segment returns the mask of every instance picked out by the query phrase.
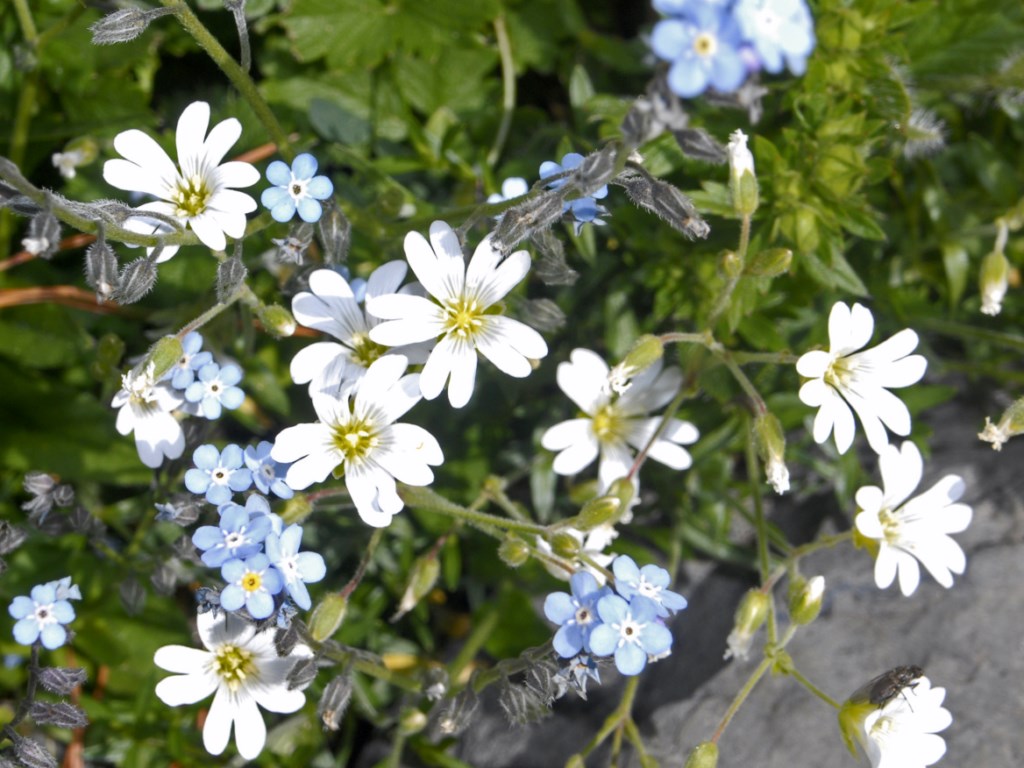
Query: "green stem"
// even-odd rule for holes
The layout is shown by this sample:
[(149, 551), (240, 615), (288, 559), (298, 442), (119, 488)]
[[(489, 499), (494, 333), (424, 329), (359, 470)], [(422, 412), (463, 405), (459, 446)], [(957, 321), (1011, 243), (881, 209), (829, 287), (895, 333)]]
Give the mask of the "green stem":
[(501, 120), (492, 146), (486, 158), (487, 165), (492, 168), (498, 161), (508, 136), (516, 102), (516, 83), (514, 62), (504, 16), (500, 14), (493, 22), (501, 64), (503, 95)]
[(618, 706), (606, 719), (591, 741), (581, 750), (581, 754), (585, 756), (589, 754), (602, 743), (614, 732), (620, 729), (629, 718), (640, 680), (638, 675), (629, 677), (623, 690), (622, 697)]
[(736, 254), (738, 265), (734, 274), (729, 277), (725, 285), (717, 298), (707, 323), (708, 328), (713, 328), (718, 319), (727, 307), (730, 299), (742, 275), (745, 264), (746, 256), (749, 245), (751, 226), (751, 218), (748, 214), (743, 216), (741, 223), (740, 241)]
[(537, 524), (509, 519), (495, 515), (467, 509), (448, 500), (426, 487), (403, 486), (400, 494), (407, 505), (411, 507), (439, 513), (467, 523), (494, 536), (494, 528), (503, 531), (515, 531), (538, 535), (547, 534), (547, 527)]
[(389, 669), (381, 664), (375, 663), (365, 658), (357, 657), (352, 650), (335, 649), (326, 651), (324, 655), (328, 658), (338, 662), (343, 665), (351, 665), (352, 669), (391, 685), (413, 693), (420, 693), (422, 686), (418, 681)]
[(384, 530), (383, 528), (375, 529), (353, 576), (340, 592), (341, 597), (347, 599), (359, 585), (372, 558), (382, 539)]
[(228, 53), (188, 6), (179, 0), (161, 0), (161, 4), (165, 7), (173, 9), (176, 16), (184, 28), (209, 55), (214, 62), (220, 68), (250, 106), (263, 125), (272, 141), (277, 145), (278, 151), (286, 160), (291, 161), (294, 157), (295, 153), (285, 132), (267, 103), (259, 92), (253, 80), (248, 74)]
[(752, 673), (741, 689), (734, 698), (715, 731), (710, 741), (717, 744), (736, 713), (748, 697), (758, 682), (770, 668), (772, 664), (771, 659), (765, 658)]
[(14, 0), (15, 12), (19, 22), (25, 41), (35, 48), (38, 40), (38, 33), (27, 0)]
[(795, 364), (799, 358), (797, 355), (786, 352), (775, 353), (765, 352), (752, 352), (734, 351), (730, 353), (733, 359), (738, 363)]
[(223, 302), (220, 302), (204, 312), (199, 316), (182, 327), (176, 335), (179, 340), (183, 339), (187, 334), (204, 326), (210, 321), (237, 301), (243, 297), (249, 300), (245, 302), (249, 304), (251, 300), (260, 301), (244, 282)]
[(717, 345), (718, 349), (712, 349), (713, 353), (722, 361), (747, 395), (756, 414), (760, 415), (766, 413), (768, 409), (766, 404), (753, 384), (733, 358), (731, 353)]
[[(761, 492), (760, 471), (753, 429), (749, 429), (746, 447), (746, 460), (755, 512), (755, 522), (758, 548), (759, 570), (762, 583), (767, 581), (771, 573), (768, 529)], [(774, 600), (769, 592), (769, 609), (767, 623), (767, 634), (769, 643), (775, 643), (777, 636), (777, 631)]]
[(789, 673), (813, 694), (828, 704), (835, 709), (839, 709), (841, 705), (816, 686), (809, 680), (795, 667), (791, 667)]

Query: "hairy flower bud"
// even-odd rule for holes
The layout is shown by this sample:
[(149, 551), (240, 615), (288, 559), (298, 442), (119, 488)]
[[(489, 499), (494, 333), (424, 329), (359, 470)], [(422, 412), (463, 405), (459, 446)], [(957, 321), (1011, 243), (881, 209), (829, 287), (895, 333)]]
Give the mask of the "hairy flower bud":
[(216, 294), (218, 302), (223, 303), (228, 301), (244, 282), (248, 272), (237, 252), (233, 257), (223, 260), (218, 266), (216, 280)]
[(579, 512), (575, 519), (574, 525), (581, 531), (587, 531), (602, 525), (615, 522), (618, 518), (622, 505), (622, 500), (613, 495), (606, 495), (588, 501)]
[(743, 274), (754, 277), (776, 277), (789, 271), (794, 253), (790, 249), (782, 248), (772, 248), (759, 251), (745, 264)]
[(295, 331), (297, 326), (293, 316), (286, 308), (277, 304), (263, 305), (258, 312), (258, 317), (266, 330), (277, 338), (290, 337)]
[[(157, 279), (157, 269), (154, 262), (153, 257), (142, 257), (127, 264), (122, 270), (119, 277), (119, 285), (115, 291), (113, 297), (118, 304), (129, 304), (137, 302), (152, 290)], [(158, 253), (154, 251), (154, 256)]]
[(792, 621), (798, 625), (805, 625), (814, 621), (820, 613), (822, 605), (825, 585), (824, 577), (819, 575), (807, 580), (799, 578), (792, 581), (789, 590), (789, 610)]
[(765, 467), (766, 481), (771, 484), (776, 492), (781, 494), (789, 490), (789, 473), (784, 462), (785, 444), (785, 438), (779, 419), (769, 412), (765, 412), (758, 415), (754, 423), (754, 429), (758, 450)]
[(440, 563), (436, 552), (430, 552), (416, 560), (411, 568), (409, 580), (396, 612), (389, 620), (393, 623), (399, 619), (411, 610), (433, 589), (440, 575)]
[(295, 523), (299, 523), (308, 517), (313, 512), (313, 506), (306, 495), (301, 493), (296, 493), (293, 497), (286, 501), (283, 509), (280, 515), (285, 526)]
[(58, 250), (60, 238), (60, 229), (58, 220), (50, 210), (44, 209), (31, 218), (27, 237), (22, 240), (22, 244), (26, 251), (35, 256), (45, 259), (51, 258)]
[(552, 550), (556, 555), (566, 558), (573, 558), (579, 553), (580, 547), (580, 541), (570, 533), (562, 531), (555, 534), (551, 539), (551, 544)]
[(635, 167), (631, 171), (622, 173), (612, 182), (622, 187), (637, 206), (659, 217), (676, 230), (691, 239), (707, 237), (711, 229), (700, 216), (692, 202), (687, 196), (671, 184), (655, 178)]
[(685, 764), (685, 768), (716, 768), (718, 763), (719, 751), (717, 744), (713, 742), (703, 742), (695, 747), (689, 755)]
[(725, 654), (726, 659), (733, 657), (740, 659), (746, 659), (755, 634), (767, 618), (770, 598), (766, 593), (758, 589), (750, 589), (737, 607), (734, 627), (727, 639), (728, 648)]
[(632, 378), (658, 361), (662, 359), (664, 351), (664, 344), (658, 337), (648, 334), (639, 337), (634, 343), (624, 359), (609, 372), (609, 384), (612, 390), (620, 395), (628, 389)]
[(341, 625), (347, 609), (347, 598), (337, 593), (330, 593), (315, 608), (309, 622), (310, 635), (316, 642), (321, 643), (333, 636)]
[(529, 548), (523, 540), (517, 537), (510, 535), (505, 538), (498, 547), (498, 557), (507, 565), (513, 568), (517, 568), (527, 562), (530, 556)]
[(529, 199), (505, 211), (503, 216), (492, 236), (492, 244), (495, 249), (503, 253), (509, 252), (519, 243), (538, 232), (548, 228), (563, 216), (563, 199), (569, 190), (565, 185)]
[(101, 228), (96, 242), (89, 246), (86, 251), (85, 262), (86, 282), (96, 293), (97, 303), (109, 300), (120, 287), (120, 278), (118, 274), (118, 262), (115, 252), (106, 242)]
[(93, 44), (100, 45), (116, 44), (133, 40), (143, 33), (151, 22), (155, 19), (173, 12), (173, 9), (167, 8), (145, 10), (137, 8), (125, 8), (109, 14), (91, 25), (92, 39)]
[(348, 707), (353, 692), (353, 682), (350, 675), (344, 674), (332, 679), (325, 688), (318, 705), (317, 712), (325, 728), (332, 731), (337, 731), (340, 727), (342, 719)]
[(983, 259), (980, 272), (981, 313), (992, 316), (1000, 314), (1003, 299), (1007, 291), (1009, 274), (1011, 268), (1009, 262), (1003, 252), (999, 250), (993, 250)]
[(144, 371), (148, 366), (152, 366), (151, 374), (154, 381), (158, 381), (185, 355), (181, 339), (173, 335), (169, 335), (161, 338), (152, 345), (141, 367)]

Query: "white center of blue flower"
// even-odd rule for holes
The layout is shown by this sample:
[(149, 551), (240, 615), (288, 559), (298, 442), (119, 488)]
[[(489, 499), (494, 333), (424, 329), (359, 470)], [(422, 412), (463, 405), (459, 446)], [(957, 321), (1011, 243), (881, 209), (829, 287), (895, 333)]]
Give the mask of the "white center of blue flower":
[(594, 622), (594, 614), (588, 606), (582, 605), (577, 608), (575, 615), (575, 623), (581, 626), (585, 626)]
[(641, 636), (646, 625), (634, 620), (631, 614), (627, 613), (622, 622), (617, 624), (613, 623), (612, 628), (619, 632), (620, 637), (619, 644), (621, 646), (627, 644), (638, 644)]
[(287, 186), (287, 191), (291, 197), (296, 203), (306, 197), (307, 197), (307, 193), (306, 189), (309, 183), (309, 179), (304, 180), (296, 179), (293, 174), (291, 181)]
[(53, 604), (36, 604), (34, 613), (34, 617), (40, 626), (56, 623), (57, 620), (53, 613)]
[(659, 602), (662, 589), (660, 586), (657, 586), (650, 582), (642, 575), (636, 587), (637, 592), (644, 596)]
[(246, 543), (246, 538), (242, 532), (228, 532), (224, 538), (224, 544), (227, 549), (234, 549), (240, 547)]
[(708, 32), (702, 32), (694, 38), (693, 47), (694, 52), (698, 57), (709, 59), (714, 57), (717, 51), (717, 40), (715, 36)]
[(275, 564), (286, 582), (292, 582), (298, 580), (300, 575), (296, 556), (290, 556), (283, 559)]

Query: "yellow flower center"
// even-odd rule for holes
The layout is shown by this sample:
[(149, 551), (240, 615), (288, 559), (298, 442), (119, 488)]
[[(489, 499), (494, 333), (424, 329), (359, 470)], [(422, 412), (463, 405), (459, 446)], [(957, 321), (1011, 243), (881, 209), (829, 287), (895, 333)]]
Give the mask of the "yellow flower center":
[(883, 535), (886, 542), (891, 545), (895, 545), (899, 540), (901, 535), (901, 524), (896, 512), (888, 508), (884, 508), (879, 511), (878, 515), (883, 531)]
[(241, 587), (248, 592), (253, 592), (261, 589), (262, 581), (260, 572), (248, 571), (243, 576), (240, 582)]
[(360, 333), (353, 336), (350, 342), (352, 350), (352, 357), (362, 368), (367, 368), (387, 351), (387, 347), (377, 344), (369, 339), (368, 334)]
[(699, 56), (704, 57), (713, 57), (717, 49), (717, 42), (715, 36), (705, 32), (698, 35), (695, 39), (693, 45), (694, 52)]
[(183, 218), (191, 218), (197, 216), (205, 211), (212, 193), (207, 185), (206, 180), (202, 175), (196, 174), (186, 179), (180, 178), (171, 194), (171, 200), (177, 205), (176, 216)]
[(254, 661), (254, 656), (251, 652), (234, 645), (226, 644), (219, 647), (215, 653), (212, 664), (213, 670), (227, 685), (231, 691), (235, 691), (250, 678), (258, 678), (258, 669)]
[(346, 462), (352, 462), (367, 457), (379, 444), (379, 438), (371, 424), (354, 418), (350, 423), (335, 425), (332, 432), (332, 443), (345, 457)]
[(836, 389), (846, 388), (853, 377), (853, 371), (849, 365), (846, 357), (840, 357), (832, 360), (826, 369), (823, 378), (826, 384)]
[(479, 331), (486, 308), (482, 306), (475, 298), (468, 298), (462, 297), (456, 301), (447, 303), (445, 307), (447, 317), (445, 322), (446, 332), (451, 333), (463, 339), (468, 339)]
[(604, 442), (614, 439), (618, 437), (622, 427), (622, 419), (612, 404), (608, 404), (599, 408), (594, 415), (592, 419), (592, 428), (599, 441)]

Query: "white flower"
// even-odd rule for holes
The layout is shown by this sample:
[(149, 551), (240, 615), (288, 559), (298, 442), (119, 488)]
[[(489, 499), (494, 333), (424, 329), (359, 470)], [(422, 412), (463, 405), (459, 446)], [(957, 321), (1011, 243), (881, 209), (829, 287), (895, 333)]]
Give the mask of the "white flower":
[(116, 420), (116, 429), (122, 436), (134, 432), (137, 450), (143, 463), (152, 468), (160, 467), (164, 458), (175, 459), (182, 455), (185, 445), (184, 434), (180, 424), (171, 412), (184, 402), (181, 392), (172, 388), (168, 380), (157, 383), (154, 379), (154, 366), (151, 362), (146, 369), (140, 372), (130, 371), (122, 377), (122, 388), (114, 397), (111, 406), (119, 409)]
[(547, 355), (547, 346), (538, 332), (518, 321), (495, 312), (494, 306), (524, 278), (531, 265), (527, 251), (518, 251), (504, 259), (492, 246), (489, 235), (478, 245), (467, 268), (457, 236), (445, 222), (437, 221), (430, 226), (430, 241), (415, 231), (406, 236), (404, 246), (409, 263), (420, 282), (435, 301), (423, 297), (398, 294), (367, 298), (367, 311), (387, 321), (370, 330), (370, 337), (375, 343), (396, 346), (439, 338), (421, 373), (420, 384), (423, 397), (435, 399), (448, 383), (448, 398), (453, 407), (460, 408), (468, 403), (474, 388), (478, 351), (506, 374), (519, 378), (527, 377), (532, 371), (531, 361)]
[(396, 491), (396, 480), (413, 486), (426, 486), (434, 480), (430, 465), (437, 466), (443, 462), (443, 454), (435, 438), (419, 426), (395, 422), (420, 400), (419, 374), (404, 375), (407, 359), (400, 355), (385, 355), (369, 367), (358, 389), (338, 393), (313, 393), (312, 401), (320, 422), (288, 427), (277, 436), (271, 455), (276, 462), (291, 463), (284, 480), (293, 490), (302, 490), (317, 482), (323, 482), (339, 464), (344, 471), (345, 483), (360, 516), (368, 525), (386, 527), (405, 504)]
[[(297, 294), (292, 301), (292, 314), (301, 325), (328, 333), (342, 343), (330, 341), (316, 342), (305, 347), (293, 358), (290, 370), (296, 384), (309, 383), (311, 396), (318, 391), (337, 393), (345, 386), (358, 384), (367, 369), (375, 360), (388, 353), (403, 354), (413, 365), (426, 361), (428, 349), (423, 345), (407, 345), (390, 350), (370, 340), (369, 331), (381, 321), (360, 307), (360, 299), (346, 279), (333, 270), (319, 269), (309, 276), (310, 291)], [(401, 261), (393, 261), (376, 268), (365, 285), (366, 298), (396, 293), (407, 273), (407, 264)], [(414, 284), (401, 289), (401, 293), (411, 293), (418, 287)]]
[(921, 676), (905, 686), (881, 707), (866, 716), (863, 726), (866, 736), (863, 743), (873, 768), (924, 768), (938, 762), (946, 752), (945, 740), (937, 734), (952, 724), (952, 715), (942, 705), (946, 690), (940, 687), (932, 688), (928, 678)]
[(727, 150), (731, 178), (736, 185), (745, 171), (755, 175), (754, 159), (747, 145), (748, 137), (738, 128), (730, 134)]
[[(622, 395), (615, 397), (608, 383), (609, 367), (596, 353), (579, 347), (571, 353), (570, 362), (560, 363), (557, 370), (559, 388), (583, 410), (584, 416), (556, 424), (545, 432), (540, 441), (545, 449), (559, 452), (553, 463), (554, 472), (564, 475), (577, 474), (600, 455), (599, 473), (600, 493), (605, 492), (616, 479), (627, 476), (635, 456), (630, 448), (643, 449), (662, 421), (659, 417), (646, 417), (647, 413), (665, 406), (678, 392), (682, 379), (679, 368), (664, 369), (660, 359), (633, 378), (631, 387)], [(648, 452), (649, 457), (677, 470), (687, 469), (693, 461), (682, 445), (694, 443), (700, 435), (691, 423), (672, 418)]]
[(81, 150), (70, 150), (70, 151), (52, 154), (51, 159), (53, 166), (57, 168), (64, 179), (73, 179), (77, 175), (76, 168), (85, 161), (85, 152)]
[[(180, 170), (154, 139), (139, 130), (133, 129), (119, 133), (114, 140), (114, 148), (126, 159), (112, 159), (104, 164), (103, 176), (110, 185), (123, 190), (147, 193), (160, 199), (135, 209), (141, 212), (152, 212), (176, 219), (184, 226), (190, 226), (200, 241), (213, 250), (223, 251), (226, 247), (225, 234), (237, 239), (244, 235), (246, 224), (246, 214), (257, 209), (256, 201), (249, 195), (232, 188), (251, 186), (259, 181), (260, 173), (253, 165), (243, 162), (220, 162), (241, 134), (241, 123), (232, 117), (219, 123), (206, 136), (211, 110), (206, 102), (196, 101), (182, 112), (177, 125), (176, 142)], [(165, 223), (142, 215), (127, 222), (126, 227), (140, 233), (169, 232), (171, 228)], [(170, 260), (178, 246), (166, 246), (156, 261)]]
[(179, 645), (163, 646), (155, 652), (154, 661), (159, 668), (179, 674), (161, 680), (156, 687), (156, 695), (168, 706), (191, 705), (215, 693), (203, 730), (204, 748), (213, 755), (220, 755), (226, 748), (233, 725), (236, 745), (242, 758), (253, 761), (262, 751), (266, 738), (266, 727), (258, 707), (272, 712), (291, 713), (301, 708), (306, 700), (302, 690), (289, 690), (287, 676), (299, 660), (312, 657), (310, 647), (297, 643), (288, 656), (279, 657), (275, 647), (273, 630), (257, 632), (255, 626), (223, 611), (209, 611), (198, 615), (197, 626), (205, 651)]
[(872, 312), (858, 303), (851, 308), (839, 301), (832, 308), (829, 319), (830, 351), (810, 351), (800, 357), (796, 365), (799, 374), (812, 379), (801, 386), (799, 397), (806, 404), (819, 409), (814, 421), (813, 436), (817, 443), (823, 443), (834, 430), (837, 449), (842, 455), (851, 447), (855, 430), (852, 409), (857, 413), (872, 449), (878, 454), (889, 444), (885, 427), (899, 435), (909, 435), (911, 427), (910, 414), (904, 403), (887, 389), (905, 387), (920, 381), (928, 364), (923, 356), (909, 354), (917, 347), (918, 337), (914, 331), (905, 329), (873, 348), (857, 352), (870, 341), (873, 331)]
[(906, 440), (900, 449), (891, 444), (879, 455), (884, 490), (874, 486), (861, 487), (856, 494), (856, 502), (861, 511), (854, 520), (857, 530), (862, 536), (880, 542), (875, 567), (875, 580), (879, 588), (887, 588), (899, 574), (900, 591), (906, 596), (912, 595), (919, 583), (919, 560), (942, 586), (949, 588), (953, 583), (953, 574), (963, 574), (966, 564), (963, 550), (948, 534), (964, 531), (971, 521), (972, 511), (969, 506), (957, 502), (963, 494), (965, 484), (957, 475), (946, 475), (926, 492), (908, 500), (922, 479), (923, 465), (920, 452), (912, 442)]
[[(618, 532), (613, 525), (607, 523), (598, 526), (585, 533), (576, 528), (571, 527), (561, 528), (558, 532), (570, 534), (579, 544), (579, 554), (574, 563), (577, 567), (592, 574), (602, 587), (607, 579), (603, 572), (591, 566), (591, 563), (601, 567), (607, 567), (615, 558), (616, 554), (605, 551), (618, 536)], [(573, 573), (546, 559), (541, 559), (543, 566), (551, 575), (564, 581), (569, 581)], [(548, 555), (553, 555), (553, 548), (541, 535), (536, 540), (537, 549)]]

